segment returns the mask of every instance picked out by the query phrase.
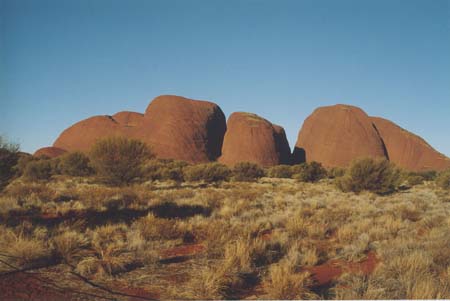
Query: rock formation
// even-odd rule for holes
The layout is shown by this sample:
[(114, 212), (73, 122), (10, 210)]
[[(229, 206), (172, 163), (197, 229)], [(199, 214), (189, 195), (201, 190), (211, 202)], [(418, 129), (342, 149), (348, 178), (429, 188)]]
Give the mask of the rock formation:
[(71, 126), (62, 133), (55, 142), (54, 146), (70, 151), (88, 151), (98, 139), (113, 136), (120, 136), (139, 139), (147, 143), (158, 158), (168, 158), (188, 161), (194, 163), (213, 161), (220, 155), (223, 139), (226, 129), (225, 117), (222, 111), (216, 104), (205, 101), (192, 100), (178, 96), (164, 95), (156, 98), (151, 102), (144, 114), (132, 112), (120, 112), (112, 116), (95, 116), (81, 121)]
[(270, 166), (280, 164), (289, 164), (290, 150), (284, 131), (280, 126), (274, 125), (268, 121), (254, 114), (239, 112), (235, 112), (229, 118), (227, 124), (227, 128), (222, 149), (222, 155), (218, 161), (228, 165), (233, 165), (240, 162), (251, 162), (259, 164), (263, 166)]
[[(133, 137), (137, 127), (130, 125), (140, 119), (137, 116), (142, 114), (130, 112), (122, 112), (112, 116), (94, 116), (81, 121), (73, 125), (61, 133), (61, 134), (54, 143), (53, 146), (70, 151), (82, 151), (87, 152), (98, 139), (107, 137), (116, 136)], [(117, 121), (113, 116), (118, 116)]]
[(241, 112), (233, 113), (226, 124), (225, 117), (220, 107), (212, 102), (188, 99), (180, 96), (163, 95), (155, 98), (148, 106), (144, 114), (126, 111), (120, 112), (110, 116), (94, 116), (81, 121), (64, 130), (51, 147), (47, 147), (36, 151), (35, 155), (53, 157), (61, 155), (66, 151), (82, 151), (87, 152), (98, 139), (113, 136), (118, 136), (139, 139), (147, 143), (158, 158), (176, 159), (194, 163), (200, 163), (218, 160), (228, 165), (233, 165), (239, 162), (253, 162), (265, 166), (316, 161), (321, 163), (326, 167), (345, 167), (353, 160), (360, 157), (385, 157), (404, 169), (415, 171), (432, 170), (442, 170), (450, 168), (450, 159), (435, 150), (421, 138), (382, 118), (370, 117), (359, 108), (348, 105), (337, 105), (318, 108), (306, 119), (300, 131), (292, 156), (284, 129), (254, 114)]
[(413, 171), (419, 171), (434, 170), (438, 171), (450, 168), (450, 159), (433, 149), (425, 140), (418, 136), (405, 130), (391, 121), (377, 117), (370, 117), (379, 132), (385, 144), (389, 160), (402, 168)]
[(56, 147), (45, 147), (38, 149), (34, 154), (35, 157), (45, 157), (52, 158), (60, 156), (67, 152), (66, 150)]
[(206, 101), (192, 100), (183, 97), (168, 95), (164, 95), (155, 98), (146, 109), (145, 115), (142, 123), (137, 132), (137, 137), (148, 143), (158, 158), (168, 158), (182, 160), (194, 163), (206, 162), (215, 160), (220, 156), (223, 139), (226, 129), (226, 124), (225, 117), (219, 106), (211, 102)]
[(317, 108), (305, 121), (299, 133), (294, 152), (295, 163), (300, 163), (302, 159), (308, 162), (315, 161), (322, 163), (325, 167), (334, 167), (347, 166), (353, 159), (361, 157), (386, 157), (386, 151), (382, 140), (379, 135), (370, 118), (366, 113), (357, 107), (346, 105), (335, 105)]

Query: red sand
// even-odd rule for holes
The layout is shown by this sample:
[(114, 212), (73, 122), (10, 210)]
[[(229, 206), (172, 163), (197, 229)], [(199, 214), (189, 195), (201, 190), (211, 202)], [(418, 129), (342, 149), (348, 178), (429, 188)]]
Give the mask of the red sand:
[(331, 260), (323, 264), (316, 266), (311, 267), (307, 267), (303, 269), (311, 273), (313, 278), (315, 281), (315, 286), (320, 286), (328, 284), (332, 281), (336, 279), (340, 276), (345, 272), (354, 273), (361, 273), (365, 275), (371, 274), (374, 270), (379, 262), (379, 260), (374, 252), (369, 252), (366, 259), (359, 262), (346, 262), (342, 260)]
[(184, 245), (168, 249), (161, 251), (161, 256), (164, 258), (169, 258), (187, 256), (191, 256), (202, 252), (206, 249), (204, 245), (200, 244), (193, 244), (191, 245)]

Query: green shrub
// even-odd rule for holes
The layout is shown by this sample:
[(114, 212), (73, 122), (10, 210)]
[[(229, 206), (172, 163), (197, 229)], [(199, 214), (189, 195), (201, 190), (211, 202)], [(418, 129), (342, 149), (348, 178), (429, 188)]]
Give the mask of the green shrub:
[(19, 149), (18, 145), (7, 143), (5, 139), (0, 136), (0, 190), (15, 176), (15, 167), (18, 162), (19, 158)]
[(258, 179), (264, 176), (264, 170), (258, 165), (254, 163), (246, 162), (240, 162), (235, 165), (233, 169), (233, 175), (235, 180), (238, 181), (253, 181)]
[(183, 168), (189, 164), (183, 161), (172, 160), (166, 159), (156, 159), (154, 160), (150, 160), (145, 166), (144, 176), (152, 181), (158, 180), (161, 181), (170, 180), (178, 182), (183, 182), (184, 178)]
[(338, 167), (334, 167), (327, 171), (327, 173), (329, 178), (332, 179), (338, 178), (344, 176), (346, 170), (344, 169), (346, 168)]
[(267, 176), (273, 178), (291, 178), (293, 173), (291, 166), (287, 165), (279, 165), (275, 166), (268, 168), (267, 172)]
[(415, 173), (412, 173), (422, 177), (424, 180), (425, 181), (432, 181), (436, 179), (437, 175), (438, 175), (436, 171), (432, 170), (428, 170), (430, 171), (413, 172)]
[(292, 168), (293, 174), (293, 178), (303, 182), (316, 182), (326, 177), (327, 176), (327, 172), (325, 168), (319, 163), (313, 161), (313, 162), (298, 164), (300, 165), (294, 165)]
[(27, 180), (33, 181), (48, 180), (52, 175), (52, 168), (51, 161), (49, 160), (44, 159), (40, 159), (38, 160), (34, 160), (29, 162), (26, 166), (23, 175)]
[(348, 192), (348, 191), (359, 192), (365, 190), (374, 192), (380, 194), (385, 194), (390, 193), (396, 190), (400, 181), (400, 171), (390, 162), (384, 159), (363, 158), (355, 160), (347, 170), (344, 176), (340, 178), (336, 181), (337, 186), (343, 191)]
[(63, 155), (58, 161), (59, 161), (57, 165), (61, 173), (72, 176), (86, 176), (91, 174), (92, 170), (90, 166), (90, 161), (88, 156), (81, 152), (74, 152), (68, 153)]
[(39, 159), (31, 155), (25, 155), (19, 157), (17, 164), (15, 167), (16, 173), (19, 175), (23, 175), (25, 171), (26, 167), (31, 161), (35, 161), (39, 160)]
[(219, 182), (224, 181), (229, 181), (231, 173), (230, 169), (226, 166), (222, 164), (218, 163), (205, 163), (207, 164), (202, 164), (187, 166), (184, 169), (184, 176), (186, 180), (191, 181), (203, 181), (209, 183)]
[(91, 147), (90, 157), (92, 164), (97, 174), (106, 182), (113, 185), (128, 184), (135, 179), (142, 176), (142, 167), (146, 160), (151, 159), (153, 156), (146, 144), (138, 140), (119, 137), (112, 137), (99, 140)]
[(440, 188), (445, 189), (450, 189), (450, 170), (446, 170), (448, 171), (441, 172), (436, 179), (436, 183)]
[(424, 183), (425, 179), (423, 176), (416, 174), (408, 174), (405, 179), (408, 185), (411, 186), (419, 185)]

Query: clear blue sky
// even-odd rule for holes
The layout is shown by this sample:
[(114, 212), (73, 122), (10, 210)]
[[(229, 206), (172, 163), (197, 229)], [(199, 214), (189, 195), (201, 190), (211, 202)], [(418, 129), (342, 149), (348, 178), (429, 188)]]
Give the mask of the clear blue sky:
[(304, 119), (318, 106), (342, 103), (358, 105), (370, 115), (383, 116), (420, 135), (441, 152), (450, 155), (450, 0), (296, 0), (290, 1), (238, 0), (189, 0), (127, 0), (0, 0), (0, 133), (21, 144), (23, 150), (31, 152), (42, 146), (51, 145), (61, 131), (75, 122), (93, 115), (114, 113), (123, 110), (143, 112), (151, 99), (162, 94), (174, 94), (196, 99), (210, 100), (219, 104), (227, 116), (234, 111), (251, 111), (285, 127), (292, 148)]

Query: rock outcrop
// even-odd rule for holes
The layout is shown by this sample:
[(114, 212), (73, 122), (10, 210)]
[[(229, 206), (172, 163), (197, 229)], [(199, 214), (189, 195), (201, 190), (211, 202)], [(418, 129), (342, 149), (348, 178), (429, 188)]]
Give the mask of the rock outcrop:
[(251, 162), (259, 164), (263, 166), (271, 166), (279, 164), (289, 164), (290, 150), (284, 129), (279, 126), (274, 125), (265, 119), (254, 114), (239, 112), (235, 112), (229, 117), (222, 149), (222, 155), (218, 161), (228, 165), (233, 165), (240, 162)]
[(305, 120), (301, 129), (292, 156), (284, 129), (255, 114), (239, 112), (233, 113), (226, 124), (225, 116), (219, 106), (211, 102), (190, 99), (172, 95), (163, 95), (155, 98), (148, 106), (144, 114), (126, 111), (110, 115), (90, 117), (75, 124), (63, 131), (51, 147), (45, 147), (35, 152), (35, 156), (57, 157), (67, 151), (80, 151), (87, 152), (98, 139), (112, 136), (116, 136), (140, 139), (149, 145), (156, 157), (162, 158), (182, 160), (192, 163), (200, 163), (218, 160), (223, 163), (231, 166), (239, 162), (252, 162), (265, 166), (316, 161), (321, 163), (326, 167), (345, 167), (353, 160), (360, 157), (382, 157), (390, 160), (400, 167), (411, 171), (442, 170), (450, 168), (450, 159), (435, 150), (421, 138), (382, 118), (370, 117), (361, 109), (350, 105), (337, 105), (318, 108)]
[(205, 101), (187, 99), (183, 97), (168, 95), (164, 95), (155, 98), (147, 108), (142, 123), (137, 132), (137, 137), (141, 139), (151, 146), (153, 152), (160, 158), (168, 158), (182, 160), (189, 162), (196, 163), (212, 161), (216, 159), (220, 156), (223, 139), (226, 129), (226, 123), (225, 116), (219, 106), (211, 102)]
[(433, 148), (422, 138), (412, 133), (407, 131), (389, 120), (377, 117), (371, 117), (372, 120), (384, 142), (389, 159), (398, 166), (405, 169), (413, 171), (419, 171), (434, 170), (438, 171), (448, 169), (450, 168), (450, 159), (438, 152)]
[(120, 112), (112, 116), (95, 116), (81, 121), (73, 125), (64, 131), (54, 143), (54, 146), (70, 151), (82, 151), (87, 152), (98, 139), (113, 136), (119, 136), (140, 139), (148, 144), (157, 157), (183, 160), (194, 163), (213, 161), (220, 156), (223, 139), (226, 129), (225, 117), (221, 109), (214, 103), (205, 101), (191, 100), (183, 97), (168, 95), (164, 95), (155, 98), (150, 104), (144, 114), (133, 112)]
[[(102, 116), (94, 116), (81, 121), (64, 130), (54, 143), (53, 146), (64, 149), (68, 151), (81, 151), (85, 152), (89, 151), (91, 147), (98, 139), (112, 136), (133, 137), (137, 127), (130, 125), (140, 118), (136, 116), (143, 114), (128, 112), (122, 112), (111, 116), (106, 115)], [(113, 117), (118, 115), (118, 120)]]
[(385, 148), (382, 140), (370, 118), (365, 112), (355, 106), (340, 105), (321, 107), (317, 109), (305, 120), (299, 133), (297, 142), (294, 151), (294, 163), (301, 163), (301, 161), (316, 161), (321, 163), (327, 167), (342, 167), (347, 166), (353, 159), (361, 157), (387, 157)]
[(67, 152), (66, 150), (56, 147), (45, 147), (38, 149), (33, 155), (33, 156), (38, 157), (43, 157), (54, 158), (62, 155)]

